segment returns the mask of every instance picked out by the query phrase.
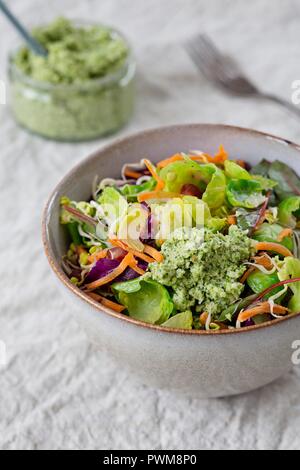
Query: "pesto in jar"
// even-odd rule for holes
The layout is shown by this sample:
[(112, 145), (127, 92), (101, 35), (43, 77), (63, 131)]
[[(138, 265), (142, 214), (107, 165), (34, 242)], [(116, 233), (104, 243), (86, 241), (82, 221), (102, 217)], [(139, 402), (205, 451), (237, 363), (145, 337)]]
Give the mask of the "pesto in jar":
[(120, 128), (129, 120), (133, 110), (135, 65), (132, 60), (128, 44), (121, 35), (108, 27), (96, 25), (77, 25), (64, 18), (59, 18), (51, 24), (34, 30), (33, 35), (48, 51), (48, 57), (37, 56), (26, 47), (21, 48), (10, 60), (11, 91), (13, 112), (18, 122), (33, 132), (58, 140), (84, 140), (111, 133)]

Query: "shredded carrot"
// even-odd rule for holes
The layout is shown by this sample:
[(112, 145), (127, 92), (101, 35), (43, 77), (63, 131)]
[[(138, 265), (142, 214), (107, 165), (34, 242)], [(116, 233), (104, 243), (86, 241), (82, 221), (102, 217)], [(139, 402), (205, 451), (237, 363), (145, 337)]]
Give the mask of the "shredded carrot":
[(260, 256), (256, 256), (252, 258), (255, 263), (264, 267), (271, 270), (274, 267), (271, 261), (271, 260), (267, 254), (268, 253), (262, 253), (262, 255)]
[(142, 175), (139, 173), (129, 169), (125, 169), (125, 173), (124, 171), (125, 176), (131, 178), (135, 179), (139, 179)]
[(203, 312), (200, 316), (200, 321), (201, 325), (205, 326), (208, 318), (208, 314), (207, 312)]
[[(259, 305), (255, 307), (251, 308), (240, 313), (238, 317), (238, 321), (242, 323), (258, 315), (271, 312), (271, 306), (268, 302), (264, 302)], [(280, 306), (281, 305), (274, 305), (273, 310), (274, 313), (279, 315), (283, 315), (287, 314), (288, 310), (288, 308)]]
[(239, 282), (242, 284), (244, 284), (248, 278), (255, 270), (255, 269), (252, 265), (244, 274), (240, 280)]
[(164, 259), (163, 255), (157, 250), (154, 248), (148, 245), (145, 245), (144, 252), (152, 257), (155, 261), (160, 262), (162, 262)]
[(141, 268), (138, 266), (136, 259), (135, 262), (130, 263), (129, 265), (131, 269), (135, 271), (135, 272), (141, 276), (145, 274), (145, 271)]
[(111, 282), (120, 275), (124, 272), (131, 263), (134, 263), (134, 258), (132, 254), (133, 253), (128, 253), (117, 268), (116, 268), (107, 275), (96, 281), (86, 285), (86, 289), (90, 291), (94, 290), (102, 286)]
[[(173, 156), (164, 160), (163, 160), (157, 164), (158, 169), (162, 169), (171, 164), (176, 162), (185, 160), (185, 157), (181, 154), (177, 154)], [(201, 154), (197, 155), (187, 155), (190, 160), (202, 163), (207, 163), (208, 161), (208, 156), (205, 156), (205, 154)], [(214, 157), (209, 157), (212, 158)]]
[(245, 169), (246, 169), (247, 166), (245, 161), (243, 160), (237, 159), (239, 160), (235, 160), (235, 163), (241, 167)]
[(115, 240), (111, 239), (113, 240), (109, 240), (112, 245), (113, 243), (113, 245), (124, 249), (125, 251), (130, 252), (136, 257), (141, 259), (148, 263), (152, 263), (155, 261), (152, 257), (148, 256), (142, 252), (140, 252), (129, 247), (126, 243), (119, 240), (113, 239)]
[(157, 182), (156, 191), (162, 191), (165, 185), (164, 181), (160, 178), (154, 166), (149, 160), (145, 159), (144, 158), (144, 163), (151, 174), (156, 181)]
[[(211, 156), (211, 155), (205, 153), (197, 155), (188, 155), (189, 158), (193, 161), (198, 161), (204, 163), (224, 163), (224, 161), (228, 159), (228, 154), (225, 150), (223, 146), (221, 145), (218, 152), (215, 156)], [(161, 161), (156, 165), (160, 169), (164, 168), (169, 165), (178, 161), (182, 161), (186, 158), (181, 154), (176, 154), (172, 156), (171, 157)]]
[(139, 202), (143, 202), (152, 199), (166, 199), (179, 198), (183, 197), (183, 195), (178, 193), (167, 192), (159, 191), (153, 191), (151, 192), (147, 192), (143, 193), (138, 196), (138, 200)]
[(108, 249), (105, 249), (88, 256), (88, 260), (89, 264), (91, 264), (95, 262), (106, 257), (108, 252)]
[(111, 309), (119, 313), (120, 313), (125, 310), (126, 307), (116, 303), (106, 298), (95, 293), (90, 292), (86, 294), (94, 300)]
[[(271, 270), (273, 267), (273, 265), (270, 259), (266, 253), (264, 253), (260, 256), (257, 256), (252, 258), (253, 262), (257, 263), (256, 264), (264, 267)], [(254, 266), (250, 266), (249, 268), (244, 274), (240, 280), (240, 283), (244, 284), (248, 278), (256, 269)]]
[(237, 220), (235, 215), (229, 215), (227, 219), (227, 220), (230, 226), (231, 225), (235, 225), (237, 224)]
[(256, 245), (256, 250), (259, 251), (272, 251), (282, 255), (282, 256), (287, 257), (293, 257), (293, 254), (287, 248), (282, 245), (276, 243), (268, 242), (258, 242)]
[(182, 161), (184, 158), (182, 154), (176, 154), (168, 158), (163, 160), (158, 163), (157, 166), (160, 169), (164, 168), (169, 165), (178, 161)]
[(125, 242), (124, 242), (120, 240), (115, 238), (116, 239), (110, 239), (109, 242), (110, 243), (114, 246), (117, 247), (121, 248), (126, 251), (130, 251), (128, 249), (128, 247)]
[(221, 164), (228, 160), (229, 155), (228, 154), (225, 150), (223, 146), (224, 145), (220, 145), (218, 153), (214, 156), (213, 157), (209, 155), (205, 154), (204, 154), (210, 163)]
[(288, 228), (284, 229), (279, 233), (278, 238), (277, 237), (278, 242), (282, 242), (284, 238), (289, 237), (293, 235), (293, 230), (291, 228)]

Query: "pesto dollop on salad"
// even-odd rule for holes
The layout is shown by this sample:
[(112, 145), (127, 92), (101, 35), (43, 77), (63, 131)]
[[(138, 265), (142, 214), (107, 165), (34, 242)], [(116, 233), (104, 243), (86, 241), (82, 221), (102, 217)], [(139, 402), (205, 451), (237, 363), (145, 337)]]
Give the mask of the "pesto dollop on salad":
[(300, 177), (283, 162), (262, 160), (260, 164), (252, 168), (243, 160), (231, 160), (221, 145), (217, 154), (212, 156), (199, 151), (179, 153), (161, 161), (156, 165), (146, 159), (136, 164), (124, 165), (120, 179), (94, 180), (92, 200), (77, 202), (63, 196), (61, 202), (61, 223), (66, 226), (71, 242), (62, 264), (71, 281), (93, 299), (106, 307), (140, 321), (168, 328), (218, 331), (255, 325), (300, 312)]

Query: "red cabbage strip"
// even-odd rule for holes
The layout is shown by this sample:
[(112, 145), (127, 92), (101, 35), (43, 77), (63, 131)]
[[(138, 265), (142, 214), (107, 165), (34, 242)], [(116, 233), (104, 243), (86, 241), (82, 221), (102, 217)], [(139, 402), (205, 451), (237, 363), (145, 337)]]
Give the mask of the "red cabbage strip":
[(72, 215), (78, 220), (89, 225), (96, 227), (98, 222), (91, 217), (86, 215), (74, 208), (69, 206), (63, 206), (64, 209)]
[(260, 294), (258, 296), (249, 306), (250, 307), (255, 304), (259, 302), (267, 295), (277, 288), (282, 286), (298, 282), (300, 282), (300, 278), (293, 278), (295, 279), (290, 279), (283, 281), (277, 283), (272, 286), (264, 291)]

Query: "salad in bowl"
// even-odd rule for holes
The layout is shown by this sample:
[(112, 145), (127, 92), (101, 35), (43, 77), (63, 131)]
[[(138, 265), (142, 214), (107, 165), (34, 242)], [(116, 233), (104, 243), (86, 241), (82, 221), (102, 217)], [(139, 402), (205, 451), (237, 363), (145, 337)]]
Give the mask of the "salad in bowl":
[(242, 328), (263, 323), (300, 312), (300, 177), (284, 162), (263, 160), (252, 168), (248, 162), (228, 154), (222, 145), (214, 156), (197, 150), (173, 155), (155, 164), (146, 158), (137, 163), (124, 165), (119, 179), (108, 178), (91, 181), (91, 198), (86, 201), (70, 201), (67, 194), (61, 198), (60, 222), (64, 225), (70, 239), (69, 249), (62, 258), (63, 269), (71, 281), (89, 297), (110, 309), (139, 321), (171, 329), (215, 331)]

